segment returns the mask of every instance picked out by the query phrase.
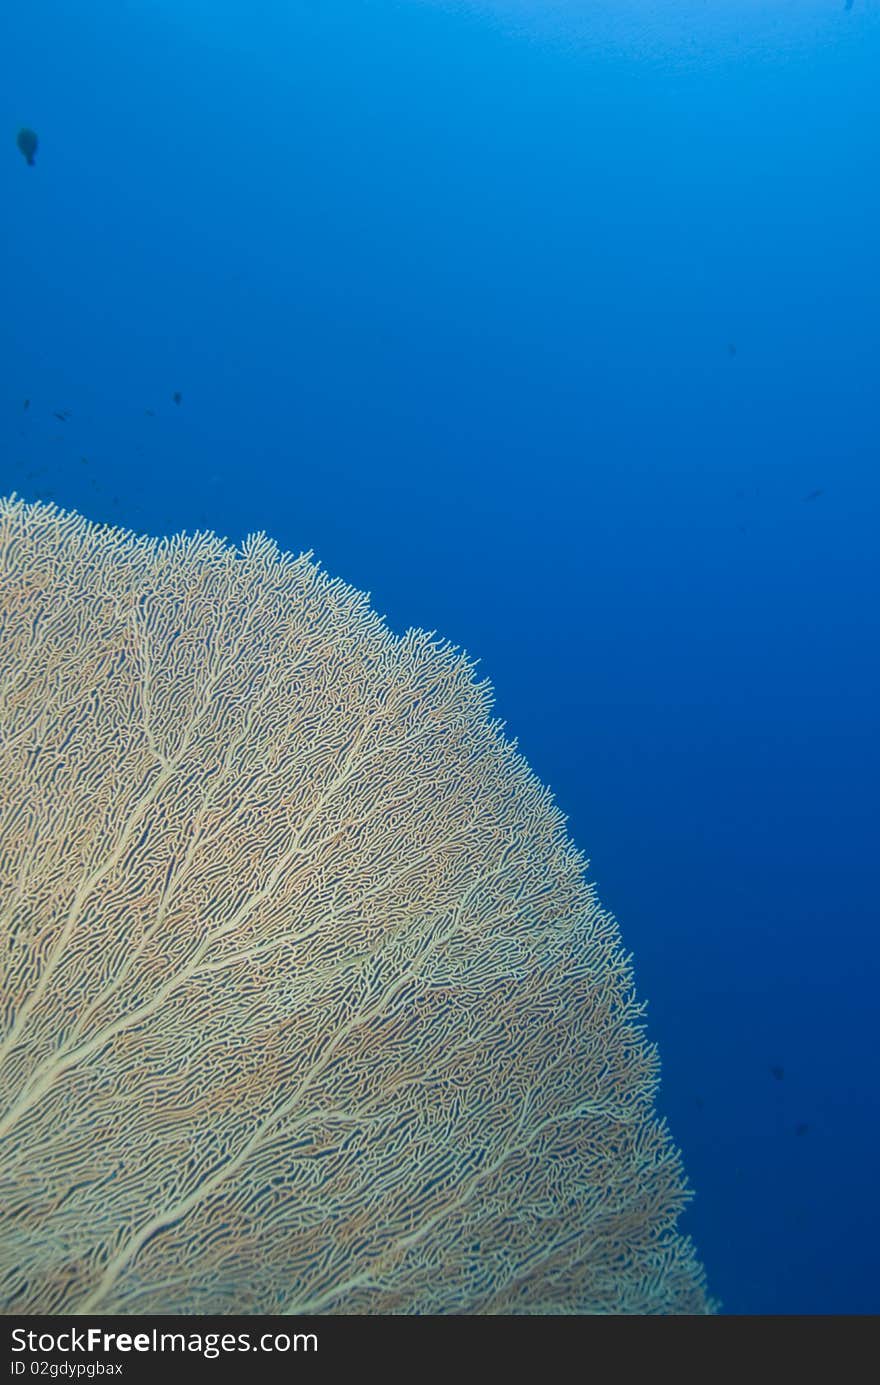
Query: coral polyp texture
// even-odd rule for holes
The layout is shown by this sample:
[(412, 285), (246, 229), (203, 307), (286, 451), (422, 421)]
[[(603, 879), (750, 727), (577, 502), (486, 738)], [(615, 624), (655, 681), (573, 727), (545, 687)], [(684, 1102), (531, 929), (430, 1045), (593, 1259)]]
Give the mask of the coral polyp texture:
[(653, 1109), (658, 1071), (615, 920), (599, 906), (558, 808), (491, 715), (491, 691), (457, 650), (418, 630), (396, 638), (359, 592), (257, 534), (235, 549), (209, 532), (154, 541), (14, 497), (0, 501), (0, 939), (3, 974), (0, 1073), (0, 1304), (6, 1313), (705, 1313), (704, 1273), (676, 1222), (688, 1195), (678, 1153)]

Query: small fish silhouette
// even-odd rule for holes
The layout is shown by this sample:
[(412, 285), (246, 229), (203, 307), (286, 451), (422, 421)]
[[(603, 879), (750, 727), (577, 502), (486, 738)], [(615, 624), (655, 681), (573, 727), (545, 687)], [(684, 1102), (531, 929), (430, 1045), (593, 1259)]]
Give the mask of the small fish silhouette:
[(812, 491), (803, 497), (804, 502), (808, 502), (816, 500), (824, 494), (823, 489), (819, 488)]
[(35, 162), (35, 155), (38, 145), (38, 138), (35, 132), (27, 127), (24, 127), (19, 130), (16, 141), (17, 146), (25, 158), (28, 166), (34, 166)]
[(180, 405), (182, 401), (182, 395), (180, 391), (175, 391), (172, 396), (173, 401), (176, 405)]

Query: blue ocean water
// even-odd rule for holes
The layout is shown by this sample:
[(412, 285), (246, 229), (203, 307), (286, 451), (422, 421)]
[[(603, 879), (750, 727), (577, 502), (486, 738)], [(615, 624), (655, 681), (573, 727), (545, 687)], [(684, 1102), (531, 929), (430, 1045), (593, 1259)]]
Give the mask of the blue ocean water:
[[(877, 1042), (878, 611), (878, 366), (880, 362), (880, 0), (202, 0), (31, 0), (4, 13), (0, 65), (2, 256), (0, 260), (0, 488), (154, 535), (206, 526), (234, 540), (261, 529), (365, 591), (395, 630), (428, 627), (465, 647), (496, 686), (498, 711), (540, 777), (552, 785), (605, 904), (618, 916), (664, 1065), (660, 1098), (696, 1194), (685, 1219), (726, 1313), (865, 1313), (880, 1309)], [(23, 125), (39, 135), (33, 168), (15, 145)]]

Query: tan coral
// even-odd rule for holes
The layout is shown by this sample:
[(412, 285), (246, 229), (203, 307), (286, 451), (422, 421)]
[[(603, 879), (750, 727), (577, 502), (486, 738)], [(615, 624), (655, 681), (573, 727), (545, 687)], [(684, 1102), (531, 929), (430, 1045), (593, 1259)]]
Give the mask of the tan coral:
[(558, 809), (490, 715), (491, 692), (457, 651), (416, 630), (396, 639), (359, 593), (257, 534), (236, 551), (209, 533), (154, 542), (14, 498), (0, 502), (0, 941), (3, 963), (0, 1063), (0, 1301), (7, 1313), (486, 1313), (707, 1312), (703, 1273), (676, 1220), (688, 1197), (678, 1154), (652, 1108), (658, 1071), (614, 920), (599, 907)]

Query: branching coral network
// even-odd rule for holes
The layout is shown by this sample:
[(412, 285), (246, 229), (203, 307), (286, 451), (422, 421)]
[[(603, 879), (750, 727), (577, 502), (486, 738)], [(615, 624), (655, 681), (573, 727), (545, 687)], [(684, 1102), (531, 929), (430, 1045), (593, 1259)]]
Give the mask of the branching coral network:
[(553, 800), (491, 718), (491, 692), (460, 653), (417, 630), (397, 639), (358, 592), (257, 534), (236, 550), (209, 533), (154, 542), (14, 498), (0, 501), (0, 937), (3, 958), (0, 1070), (0, 1300), (6, 1313), (486, 1313), (707, 1312), (703, 1273), (676, 1220), (688, 1196), (678, 1153), (652, 1108), (658, 1072), (614, 919), (600, 908)]

